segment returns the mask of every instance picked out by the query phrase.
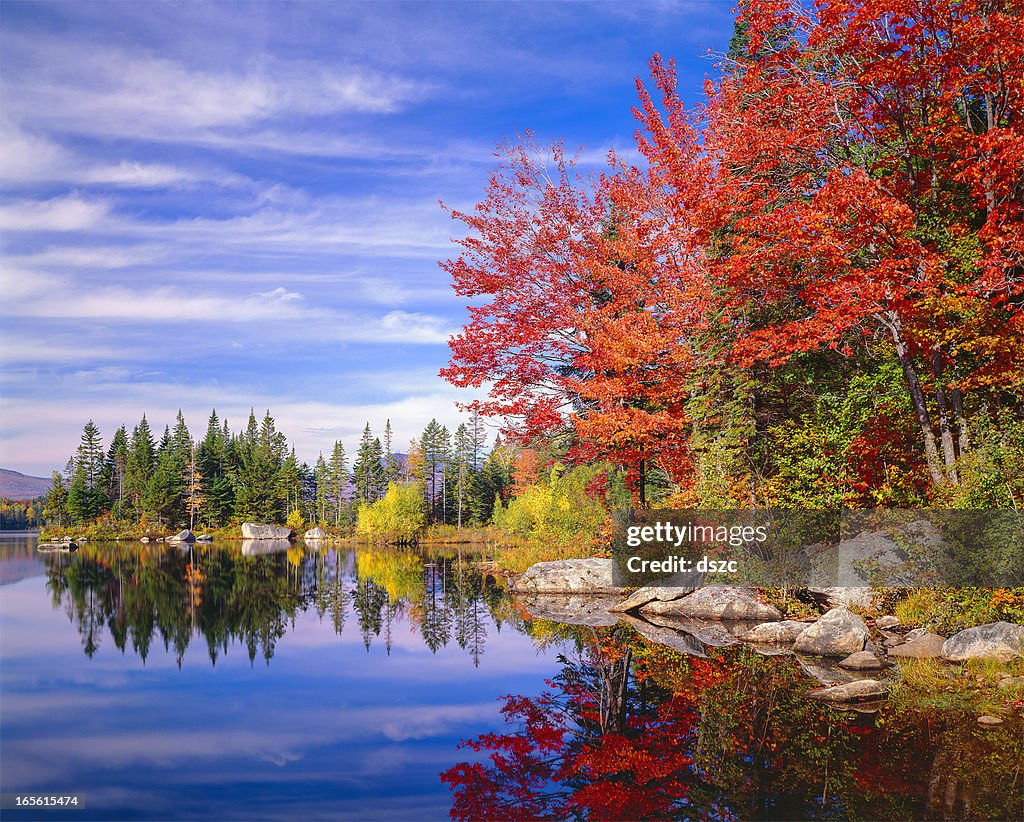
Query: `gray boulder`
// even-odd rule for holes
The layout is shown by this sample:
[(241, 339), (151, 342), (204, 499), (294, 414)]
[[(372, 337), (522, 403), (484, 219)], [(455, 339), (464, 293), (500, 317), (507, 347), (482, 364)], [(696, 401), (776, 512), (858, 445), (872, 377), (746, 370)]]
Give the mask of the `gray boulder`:
[(852, 670), (879, 670), (885, 666), (873, 653), (866, 651), (857, 651), (838, 663), (841, 668)]
[[(726, 647), (738, 644), (738, 641), (730, 629), (732, 624), (720, 621), (707, 621), (699, 619), (683, 618), (650, 614), (644, 617), (654, 625), (676, 631), (684, 632), (694, 637), (707, 647)], [(744, 631), (747, 626), (741, 626)]]
[(987, 658), (1005, 662), (1024, 655), (1024, 626), (1006, 622), (998, 622), (967, 629), (946, 640), (942, 648), (942, 657), (951, 661), (962, 661), (974, 658)]
[(242, 541), (242, 556), (254, 556), (287, 552), (292, 546), (291, 542), (287, 539), (246, 539)]
[(883, 699), (887, 697), (887, 688), (884, 683), (871, 679), (864, 679), (813, 691), (808, 694), (811, 698), (821, 701), (832, 703), (861, 702)]
[(201, 543), (209, 543), (213, 541), (212, 535), (207, 534), (204, 534), (196, 536), (196, 542)]
[(307, 541), (313, 541), (326, 539), (330, 535), (322, 528), (318, 526), (306, 531), (303, 538)]
[(616, 604), (610, 609), (614, 612), (626, 612), (640, 608), (648, 603), (656, 601), (665, 602), (676, 600), (688, 595), (695, 591), (702, 581), (703, 575), (694, 575), (691, 581), (674, 580), (672, 585), (645, 586), (638, 589), (626, 599)]
[(863, 675), (840, 667), (836, 662), (818, 657), (808, 657), (796, 656), (797, 662), (804, 673), (813, 678), (823, 685), (828, 686), (852, 682), (861, 679)]
[(632, 627), (639, 634), (649, 641), (653, 643), (665, 646), (684, 654), (701, 657), (706, 657), (705, 645), (691, 634), (680, 632), (667, 627), (655, 625), (627, 614), (623, 614), (618, 618), (622, 622)]
[(890, 630), (900, 626), (900, 621), (898, 617), (891, 615), (879, 616), (875, 621), (875, 627), (881, 630)]
[(795, 640), (794, 647), (795, 652), (825, 656), (847, 656), (863, 649), (869, 637), (869, 632), (862, 619), (845, 608), (834, 608), (804, 630)]
[(272, 539), (289, 539), (292, 534), (292, 528), (285, 526), (280, 526), (252, 523), (243, 523), (241, 527), (243, 539), (271, 540)]
[(651, 601), (639, 608), (641, 613), (695, 618), (700, 619), (719, 619), (761, 621), (779, 621), (783, 617), (775, 607), (757, 601), (749, 589), (733, 586), (711, 585), (700, 589), (685, 597), (669, 601)]
[(536, 563), (525, 571), (512, 585), (512, 590), (518, 593), (550, 593), (597, 594), (620, 593), (622, 589), (615, 582), (613, 577), (614, 561), (609, 558), (588, 558)]
[(184, 543), (192, 543), (196, 541), (195, 535), (189, 530), (185, 529), (177, 534), (169, 537), (166, 540), (167, 543), (175, 544)]
[(791, 644), (805, 629), (807, 625), (798, 621), (786, 620), (787, 621), (762, 623), (743, 633), (738, 635), (739, 639), (748, 642), (771, 644)]
[(867, 609), (873, 607), (875, 599), (873, 591), (865, 585), (855, 585), (853, 586), (809, 587), (808, 591), (820, 601), (824, 601), (830, 608), (847, 607), (854, 606)]
[(609, 627), (616, 624), (618, 618), (607, 609), (617, 601), (614, 597), (604, 596), (552, 594), (540, 594), (524, 596), (522, 603), (531, 617), (566, 624), (596, 627)]
[(899, 658), (914, 658), (918, 659), (931, 658), (937, 658), (941, 656), (945, 638), (933, 633), (927, 633), (918, 636), (910, 641), (892, 648), (888, 650), (889, 656)]

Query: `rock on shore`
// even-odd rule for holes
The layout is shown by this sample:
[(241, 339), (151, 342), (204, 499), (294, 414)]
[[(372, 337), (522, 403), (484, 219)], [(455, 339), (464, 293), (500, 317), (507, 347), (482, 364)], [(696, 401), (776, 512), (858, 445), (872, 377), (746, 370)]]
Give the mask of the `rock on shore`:
[(613, 577), (614, 561), (609, 558), (588, 558), (563, 560), (536, 563), (529, 568), (513, 583), (512, 588), (516, 593), (554, 593), (597, 594), (620, 593), (623, 589), (616, 584)]
[(862, 619), (845, 608), (839, 607), (829, 611), (816, 622), (810, 625), (797, 637), (793, 647), (796, 652), (823, 656), (847, 656), (864, 649), (870, 633)]
[(280, 526), (252, 523), (243, 523), (241, 527), (243, 539), (288, 539), (292, 533), (292, 528), (285, 526)]
[(751, 590), (735, 586), (709, 585), (685, 597), (668, 601), (653, 600), (640, 608), (640, 613), (707, 619), (744, 620), (755, 621), (780, 621), (783, 615), (774, 607), (757, 601)]
[(986, 658), (1006, 662), (1024, 654), (1024, 626), (1006, 622), (996, 622), (967, 629), (946, 640), (943, 644), (941, 652), (942, 657), (951, 661), (963, 661), (974, 658)]
[(807, 695), (816, 700), (834, 703), (859, 702), (879, 700), (887, 697), (887, 688), (885, 684), (873, 679), (864, 679), (827, 688), (812, 691)]

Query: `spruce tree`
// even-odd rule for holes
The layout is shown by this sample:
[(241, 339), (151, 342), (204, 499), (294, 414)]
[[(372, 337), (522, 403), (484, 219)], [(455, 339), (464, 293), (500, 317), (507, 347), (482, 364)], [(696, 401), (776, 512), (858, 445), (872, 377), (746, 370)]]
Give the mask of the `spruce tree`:
[(155, 447), (151, 430), (145, 414), (140, 422), (134, 427), (130, 441), (125, 480), (125, 492), (130, 504), (141, 510), (141, 503), (149, 477), (154, 466), (155, 458)]
[(327, 467), (325, 496), (336, 526), (340, 525), (344, 491), (347, 479), (347, 461), (344, 446), (341, 440), (337, 440), (334, 444), (331, 455), (330, 461)]
[(126, 427), (122, 424), (115, 432), (106, 455), (103, 472), (104, 476), (103, 486), (105, 494), (112, 505), (112, 509), (117, 516), (121, 515), (125, 497), (125, 483), (129, 450), (129, 444)]
[(315, 520), (320, 524), (326, 524), (327, 521), (326, 516), (328, 497), (328, 478), (329, 474), (327, 465), (321, 452), (319, 455), (313, 472), (315, 484)]
[(365, 502), (374, 502), (380, 497), (384, 471), (381, 461), (382, 449), (379, 439), (374, 438), (367, 422), (360, 440), (360, 444), (353, 467), (352, 480), (355, 486), (355, 493), (358, 500)]

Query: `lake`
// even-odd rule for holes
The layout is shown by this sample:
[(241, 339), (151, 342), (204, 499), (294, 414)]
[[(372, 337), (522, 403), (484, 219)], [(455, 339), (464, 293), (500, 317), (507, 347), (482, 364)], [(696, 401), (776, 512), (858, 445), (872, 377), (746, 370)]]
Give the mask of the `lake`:
[(508, 595), (501, 580), (481, 573), (469, 546), (433, 550), (305, 549), (270, 551), (236, 542), (191, 548), (133, 543), (86, 544), (75, 554), (38, 554), (32, 536), (6, 534), (0, 546), (0, 774), (3, 792), (78, 794), (84, 804), (77, 810), (4, 811), (4, 819), (358, 818), (362, 819), (533, 818), (1015, 818), (1024, 808), (1020, 716), (994, 728), (980, 727), (968, 712), (891, 702), (872, 712), (840, 711), (810, 701), (805, 692), (818, 684), (792, 656), (764, 656), (744, 648), (649, 640), (657, 627), (625, 623), (593, 628), (537, 619)]

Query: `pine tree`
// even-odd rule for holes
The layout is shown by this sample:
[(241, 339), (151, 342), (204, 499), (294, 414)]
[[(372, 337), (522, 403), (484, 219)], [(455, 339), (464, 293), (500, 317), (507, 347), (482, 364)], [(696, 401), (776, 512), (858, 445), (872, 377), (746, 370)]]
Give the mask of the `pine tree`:
[(229, 520), (233, 506), (233, 495), (232, 486), (229, 476), (228, 453), (229, 432), (222, 428), (215, 408), (209, 417), (207, 431), (197, 450), (196, 459), (203, 483), (202, 493), (203, 499), (202, 513), (209, 524), (216, 526), (225, 524)]
[(467, 505), (472, 478), (474, 474), (473, 453), (470, 431), (465, 424), (460, 424), (456, 430), (453, 445), (453, 457), (451, 463), (451, 474), (454, 487), (456, 522), (458, 528), (462, 528), (464, 511)]
[(441, 441), (441, 427), (435, 418), (430, 420), (422, 434), (420, 440), (420, 447), (422, 452), (424, 485), (426, 494), (428, 518), (430, 522), (438, 521), (439, 498), (438, 489), (440, 482), (439, 471), (442, 463), (440, 455)]
[(106, 496), (110, 500), (117, 515), (121, 516), (125, 493), (125, 482), (129, 449), (129, 444), (126, 428), (123, 424), (116, 430), (105, 459), (104, 468), (104, 480), (103, 485)]
[(144, 413), (140, 422), (134, 427), (129, 447), (128, 459), (126, 468), (125, 487), (126, 495), (137, 508), (141, 507), (141, 503), (147, 484), (155, 463), (155, 447), (151, 430), (146, 417)]
[(379, 439), (374, 439), (368, 421), (363, 432), (353, 469), (352, 480), (355, 486), (355, 495), (358, 500), (365, 502), (373, 502), (380, 498), (382, 490), (384, 470), (381, 462), (382, 448)]
[(385, 488), (392, 483), (398, 482), (400, 473), (400, 468), (396, 457), (393, 452), (393, 433), (390, 419), (387, 419), (385, 429), (383, 445), (384, 449), (384, 484)]
[(316, 521), (321, 524), (326, 524), (326, 514), (328, 498), (328, 493), (329, 473), (327, 465), (321, 452), (318, 457), (314, 470), (314, 478), (316, 490), (315, 495)]
[(102, 512), (105, 499), (102, 488), (102, 479), (104, 463), (104, 452), (99, 430), (91, 420), (84, 426), (80, 442), (74, 460), (74, 471), (68, 495), (67, 508), (73, 522), (87, 522), (96, 517)]
[(48, 523), (56, 522), (57, 528), (63, 528), (65, 521), (68, 516), (68, 494), (62, 474), (58, 471), (53, 471), (51, 479), (51, 488), (46, 497), (43, 515)]
[(487, 436), (481, 416), (477, 409), (473, 409), (467, 431), (469, 441), (470, 465), (473, 471), (477, 472), (481, 469), (486, 445)]
[(326, 471), (326, 477), (325, 498), (330, 509), (333, 513), (335, 525), (340, 525), (344, 491), (347, 479), (347, 461), (344, 446), (341, 440), (336, 440), (333, 447), (329, 464)]

